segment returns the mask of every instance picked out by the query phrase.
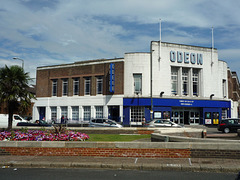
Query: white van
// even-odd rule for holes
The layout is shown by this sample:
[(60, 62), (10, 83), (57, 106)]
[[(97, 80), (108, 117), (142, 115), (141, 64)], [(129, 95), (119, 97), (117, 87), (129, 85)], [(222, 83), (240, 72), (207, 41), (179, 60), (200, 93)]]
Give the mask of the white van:
[[(8, 126), (8, 114), (0, 114), (0, 128), (7, 128)], [(14, 114), (13, 115), (12, 127), (16, 127), (17, 123), (20, 122), (28, 122), (28, 121), (23, 119), (20, 115)]]

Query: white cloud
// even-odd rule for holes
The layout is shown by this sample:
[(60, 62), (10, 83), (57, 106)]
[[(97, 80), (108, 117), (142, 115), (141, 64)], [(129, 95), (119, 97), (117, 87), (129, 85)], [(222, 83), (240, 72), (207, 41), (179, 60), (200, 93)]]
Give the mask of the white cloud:
[(53, 0), (49, 1), (45, 0), (2, 0), (0, 10), (0, 61), (10, 59), (15, 56), (23, 58), (28, 65), (26, 69), (33, 74), (37, 66), (72, 62), (78, 60), (101, 58), (123, 57), (125, 52), (140, 51), (149, 51), (149, 45), (151, 40), (158, 40), (158, 26), (159, 18), (162, 18), (163, 40), (168, 42), (207, 46), (211, 46), (211, 27), (214, 26), (215, 38), (215, 47), (220, 47), (219, 53), (219, 57), (226, 59), (231, 63), (237, 59), (238, 53), (229, 53), (229, 47), (239, 49), (240, 25), (240, 2), (233, 0), (224, 1), (214, 0), (142, 0), (123, 0), (119, 1), (105, 0), (93, 0), (89, 1), (83, 0)]

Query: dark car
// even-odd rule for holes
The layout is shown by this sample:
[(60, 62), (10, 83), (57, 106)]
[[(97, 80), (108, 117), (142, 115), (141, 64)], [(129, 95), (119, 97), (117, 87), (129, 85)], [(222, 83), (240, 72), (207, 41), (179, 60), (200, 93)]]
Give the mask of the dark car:
[(32, 116), (25, 116), (24, 119), (28, 121), (32, 120)]
[(240, 119), (236, 118), (231, 118), (229, 119), (225, 119), (221, 120), (218, 126), (218, 130), (224, 132), (224, 133), (235, 132), (238, 130), (236, 129), (240, 129)]
[(42, 120), (37, 120), (33, 123), (29, 122), (21, 122), (17, 123), (17, 126), (34, 126), (39, 127), (37, 126), (41, 127), (43, 126), (46, 127), (51, 127), (52, 125), (47, 123), (46, 121)]

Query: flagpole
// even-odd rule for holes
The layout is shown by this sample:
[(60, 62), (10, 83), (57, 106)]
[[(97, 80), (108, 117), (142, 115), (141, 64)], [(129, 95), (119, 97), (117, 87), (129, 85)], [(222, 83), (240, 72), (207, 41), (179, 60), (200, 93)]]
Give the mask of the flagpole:
[(213, 64), (213, 57), (214, 43), (214, 33), (213, 32), (214, 28), (212, 26), (212, 45), (211, 58), (211, 67)]
[(160, 71), (160, 67), (161, 55), (161, 18), (158, 20), (160, 20), (159, 25), (159, 69)]

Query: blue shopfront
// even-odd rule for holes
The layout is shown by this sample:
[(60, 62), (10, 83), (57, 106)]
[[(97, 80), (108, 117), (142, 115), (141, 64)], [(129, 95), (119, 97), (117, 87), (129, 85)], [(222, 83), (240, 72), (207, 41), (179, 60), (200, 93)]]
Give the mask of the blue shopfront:
[(141, 125), (143, 117), (145, 117), (146, 121), (150, 121), (152, 117), (153, 118), (169, 119), (174, 122), (180, 124), (198, 124), (213, 125), (217, 125), (220, 119), (224, 118), (231, 117), (231, 112), (230, 114), (231, 106), (231, 102), (226, 100), (225, 101), (213, 100), (203, 100), (181, 99), (154, 98), (153, 98), (151, 104), (151, 98), (123, 98), (123, 125), (127, 126), (136, 125)]

